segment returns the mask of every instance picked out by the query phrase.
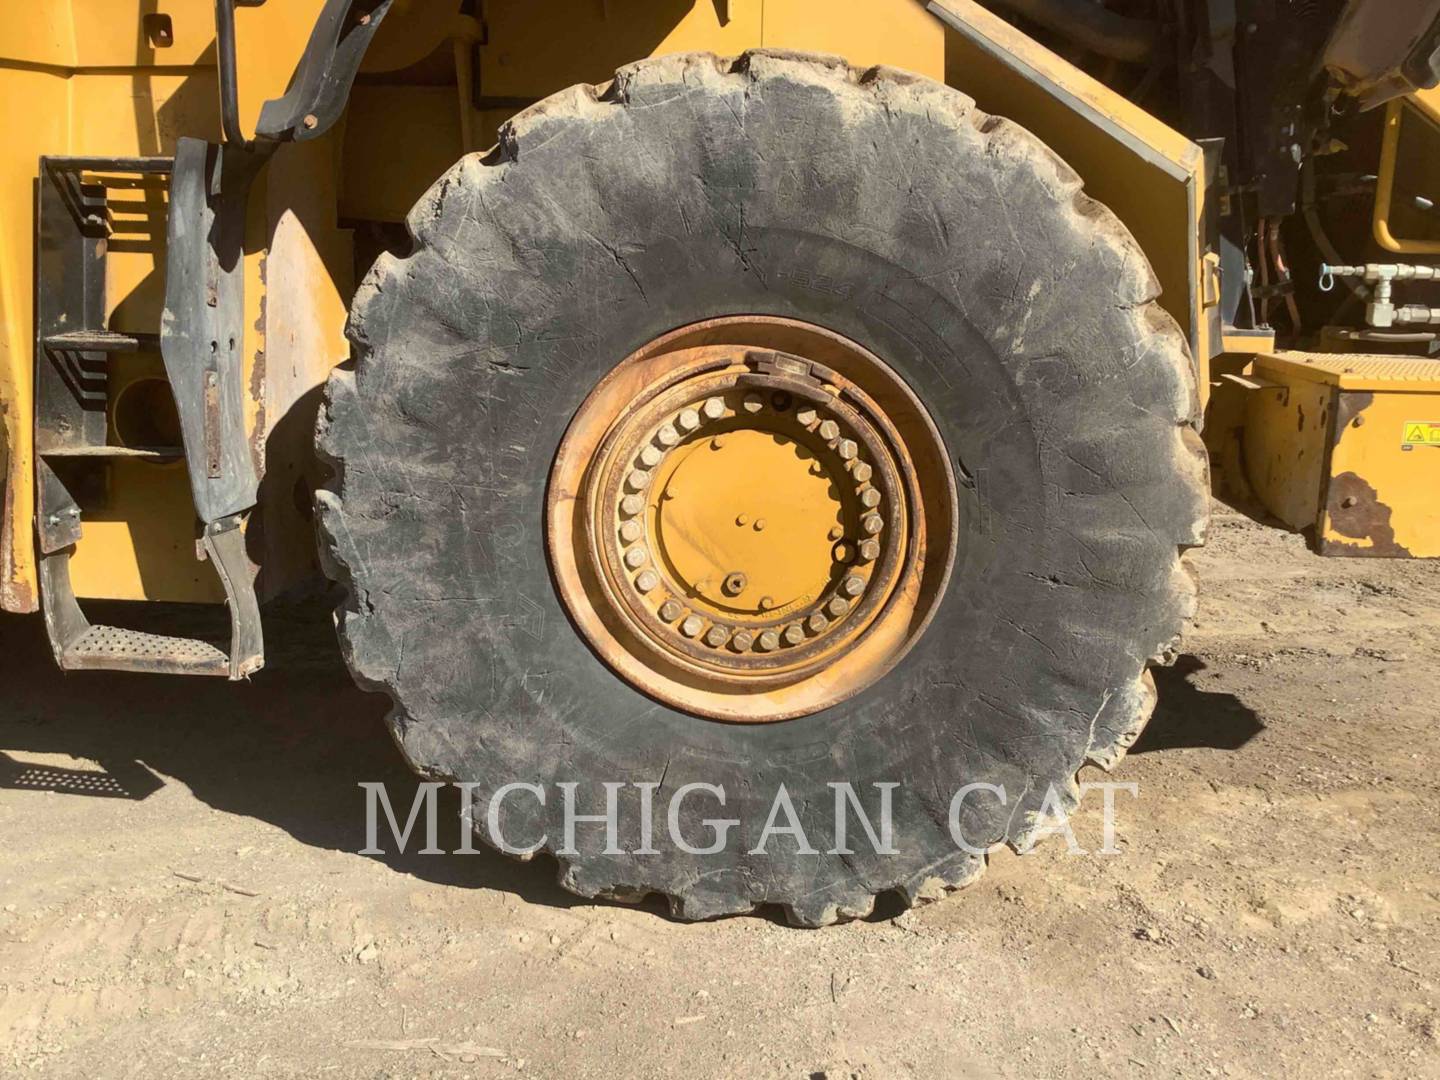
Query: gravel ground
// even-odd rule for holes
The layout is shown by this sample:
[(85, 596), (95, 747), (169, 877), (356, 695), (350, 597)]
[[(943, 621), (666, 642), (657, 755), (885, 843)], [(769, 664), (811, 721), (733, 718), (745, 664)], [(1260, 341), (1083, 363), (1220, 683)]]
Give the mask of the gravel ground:
[[(913, 912), (807, 932), (756, 916), (690, 926), (670, 921), (661, 909), (580, 902), (554, 885), (554, 865), (513, 863), (499, 856), (363, 857), (363, 780), (383, 780), (406, 798), (414, 786), (381, 724), (384, 702), (351, 686), (323, 615), (299, 612), (271, 631), (271, 667), (249, 684), (54, 671), (38, 619), (0, 618), (5, 689), (0, 730), (0, 1074), (62, 1077), (763, 1076), (1440, 1076), (1440, 789), (1434, 771), (1440, 641), (1440, 563), (1318, 559), (1291, 537), (1218, 506), (1211, 545), (1195, 559), (1204, 591), (1199, 619), (1175, 668), (1159, 673), (1160, 705), (1147, 733), (1112, 778), (1138, 784), (1138, 796), (1118, 796), (1118, 855), (1075, 856), (1055, 837), (1024, 858), (1002, 851), (976, 886)], [(1085, 800), (1072, 824), (1081, 847), (1101, 846), (1101, 805)]]

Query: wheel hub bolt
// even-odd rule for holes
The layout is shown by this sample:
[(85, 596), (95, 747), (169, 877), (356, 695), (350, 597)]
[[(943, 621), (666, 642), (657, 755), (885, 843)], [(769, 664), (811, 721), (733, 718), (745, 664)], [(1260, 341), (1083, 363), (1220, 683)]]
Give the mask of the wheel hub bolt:
[(862, 561), (869, 562), (878, 558), (880, 551), (880, 546), (877, 540), (867, 539), (859, 545), (858, 554)]
[(717, 624), (712, 626), (707, 632), (705, 636), (705, 640), (708, 645), (717, 648), (725, 644), (728, 638), (728, 631), (723, 627)]
[(857, 596), (864, 590), (864, 579), (856, 575), (852, 575), (845, 578), (841, 585), (841, 591), (847, 596), (852, 598)]
[(647, 485), (649, 478), (647, 474), (640, 470), (633, 470), (627, 477), (626, 483), (631, 490), (637, 492), (643, 490)]
[(625, 542), (631, 543), (639, 539), (643, 532), (643, 527), (639, 521), (632, 518), (623, 523), (620, 529), (620, 535)]
[(818, 414), (814, 408), (805, 407), (796, 412), (796, 420), (803, 426), (808, 427), (816, 421)]
[(659, 582), (658, 576), (653, 570), (646, 570), (637, 576), (635, 583), (638, 590), (642, 593), (648, 593), (658, 586)]
[(809, 627), (812, 632), (819, 633), (826, 629), (829, 624), (829, 619), (822, 613), (816, 612), (811, 614), (807, 622)]
[(779, 636), (774, 630), (768, 630), (761, 633), (758, 640), (759, 648), (765, 652), (773, 651), (779, 646)]
[(881, 518), (878, 514), (871, 513), (866, 515), (861, 522), (862, 528), (866, 533), (873, 536), (883, 530), (883, 522)]
[(751, 393), (746, 395), (743, 401), (743, 406), (746, 411), (753, 414), (761, 411), (764, 405), (763, 400), (758, 394)]
[(641, 451), (639, 455), (642, 466), (646, 468), (653, 468), (663, 459), (663, 452), (658, 448), (652, 444), (647, 444)]
[(661, 607), (659, 613), (662, 620), (666, 622), (672, 622), (678, 618), (682, 611), (681, 605), (673, 599), (664, 602)]
[(840, 431), (839, 426), (835, 421), (827, 419), (820, 424), (819, 431), (820, 436), (827, 441), (833, 440), (837, 438)]
[(842, 439), (837, 446), (837, 452), (842, 459), (847, 461), (855, 459), (858, 454), (858, 445), (854, 440), (848, 439)]
[(668, 448), (673, 447), (679, 440), (679, 435), (674, 426), (670, 424), (665, 424), (657, 432), (656, 439), (663, 447)]
[(683, 621), (680, 628), (682, 633), (688, 637), (694, 637), (699, 633), (703, 625), (703, 621), (697, 616), (692, 614)]
[(832, 617), (838, 618), (846, 613), (849, 609), (849, 605), (848, 601), (841, 597), (836, 597), (831, 598), (827, 605), (827, 609)]
[(868, 481), (871, 477), (873, 473), (873, 469), (869, 464), (857, 461), (852, 468), (852, 475), (857, 482), (863, 483)]
[(648, 555), (644, 547), (637, 547), (631, 549), (625, 553), (624, 560), (626, 566), (633, 570), (639, 569), (647, 560)]
[(740, 652), (748, 651), (754, 643), (755, 637), (751, 632), (741, 630), (736, 633), (731, 639), (730, 643), (732, 648)]
[(803, 627), (799, 624), (792, 624), (786, 627), (783, 635), (785, 640), (788, 644), (795, 645), (801, 643), (804, 639), (805, 635)]
[(631, 516), (639, 514), (644, 509), (644, 501), (642, 497), (638, 495), (632, 494), (624, 497), (621, 502), (621, 507), (622, 513)]
[(877, 488), (869, 487), (861, 492), (860, 499), (862, 503), (866, 508), (871, 509), (875, 508), (881, 501), (881, 493)]
[(723, 400), (718, 397), (711, 397), (706, 400), (702, 407), (703, 414), (707, 419), (714, 420), (718, 419), (725, 413), (725, 406)]
[(677, 419), (677, 423), (680, 429), (686, 432), (691, 432), (700, 425), (700, 417), (698, 412), (692, 408), (688, 408), (681, 411)]

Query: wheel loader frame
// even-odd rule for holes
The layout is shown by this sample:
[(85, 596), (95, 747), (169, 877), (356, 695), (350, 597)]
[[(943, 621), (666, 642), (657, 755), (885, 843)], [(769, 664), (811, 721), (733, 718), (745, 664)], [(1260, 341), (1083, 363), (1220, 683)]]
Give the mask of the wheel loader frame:
[[(23, 613), (43, 606), (61, 665), (197, 671), (241, 678), (261, 663), (258, 604), (316, 573), (309, 495), (319, 476), (310, 441), (324, 376), (348, 355), (341, 330), (355, 275), (384, 246), (404, 246), (398, 227), (415, 199), (460, 153), (484, 150), (509, 116), (560, 88), (649, 55), (699, 49), (732, 54), (754, 46), (835, 52), (858, 64), (887, 64), (945, 80), (1040, 136), (1128, 226), (1145, 251), (1164, 290), (1162, 302), (1189, 336), (1202, 396), (1209, 394), (1212, 358), (1232, 372), (1273, 349), (1273, 333), (1229, 327), (1222, 316), (1220, 147), (1198, 145), (972, 0), (663, 0), (635, 13), (603, 0), (489, 0), (484, 5), (394, 0), (126, 0), (53, 0), (12, 13), (0, 33), (0, 124), (11, 138), (0, 159), (0, 402), (4, 409), (4, 513), (0, 525), (0, 609)], [(233, 625), (229, 650), (206, 651), (184, 638), (137, 638), (89, 625), (77, 600), (227, 601)], [(126, 436), (124, 400), (138, 401), (157, 380), (174, 396), (176, 443), (149, 447)]]

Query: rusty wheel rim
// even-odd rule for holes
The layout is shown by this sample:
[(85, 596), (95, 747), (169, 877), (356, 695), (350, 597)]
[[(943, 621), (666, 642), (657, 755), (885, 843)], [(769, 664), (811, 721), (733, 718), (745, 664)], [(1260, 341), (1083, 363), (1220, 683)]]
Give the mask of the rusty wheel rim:
[(547, 494), (547, 545), (559, 593), (576, 625), (604, 661), (634, 686), (660, 701), (703, 717), (744, 722), (772, 722), (819, 711), (857, 694), (892, 668), (922, 635), (949, 578), (957, 536), (954, 475), (937, 430), (918, 398), (888, 365), (856, 343), (809, 323), (757, 316), (710, 320), (666, 334), (625, 359), (595, 388), (574, 416), (557, 455)]

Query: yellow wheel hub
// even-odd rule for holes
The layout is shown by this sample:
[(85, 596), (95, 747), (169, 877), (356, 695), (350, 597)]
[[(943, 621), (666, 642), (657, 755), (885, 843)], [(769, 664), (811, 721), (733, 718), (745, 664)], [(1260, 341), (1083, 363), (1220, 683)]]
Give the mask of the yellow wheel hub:
[(923, 630), (954, 558), (954, 481), (937, 432), (914, 395), (881, 360), (835, 334), (787, 320), (754, 318), (715, 321), (672, 333), (622, 362), (579, 409), (556, 459), (548, 504), (550, 553), (562, 596), (576, 622), (605, 660), (644, 691), (686, 710), (727, 720), (767, 721), (815, 711), (854, 694), (893, 666)]
[[(719, 619), (732, 615), (753, 617), (812, 602), (844, 562), (835, 558), (846, 510), (835, 478), (805, 441), (789, 436), (783, 423), (725, 431), (695, 441), (674, 456), (674, 465), (655, 478), (655, 555), (682, 588)], [(790, 419), (782, 412), (774, 420)]]

